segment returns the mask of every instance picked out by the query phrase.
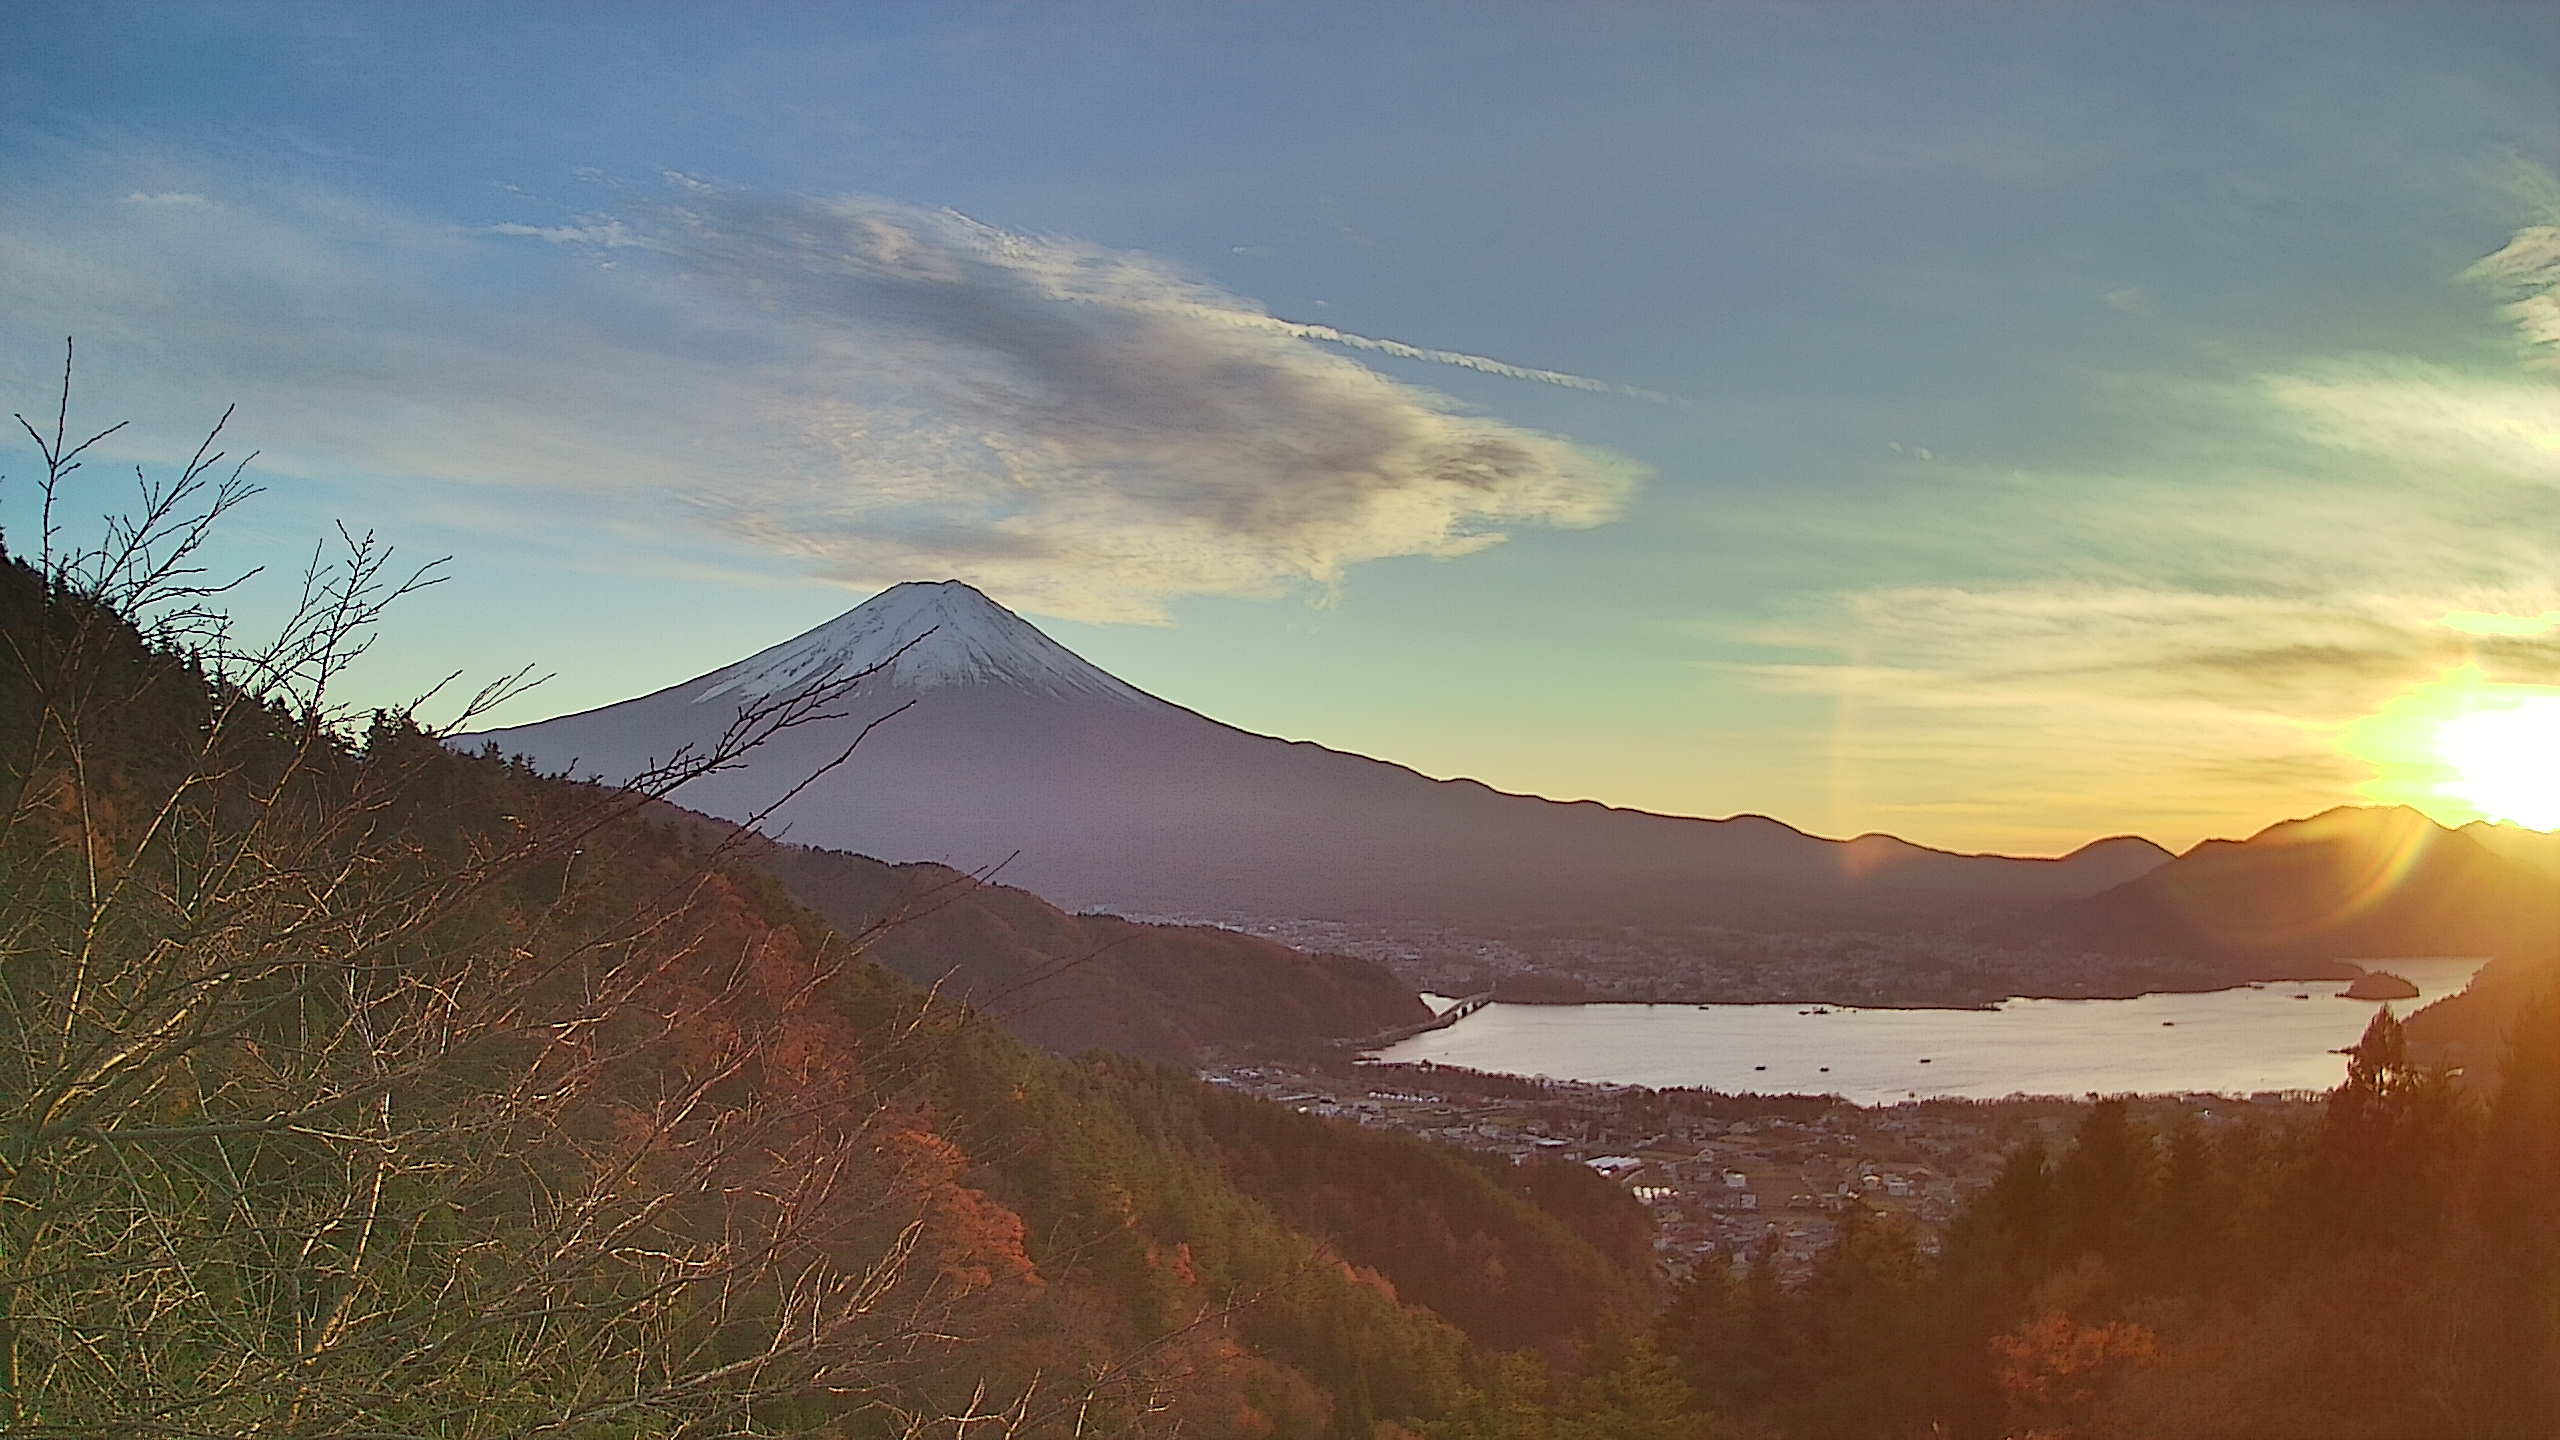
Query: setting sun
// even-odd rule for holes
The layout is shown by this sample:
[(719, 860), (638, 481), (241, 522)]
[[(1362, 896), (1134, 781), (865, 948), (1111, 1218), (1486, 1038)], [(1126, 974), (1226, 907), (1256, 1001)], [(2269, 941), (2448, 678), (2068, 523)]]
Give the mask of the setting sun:
[(2413, 805), (2452, 825), (2485, 818), (2545, 830), (2560, 829), (2560, 733), (2560, 688), (2489, 682), (2478, 668), (2464, 665), (2410, 691), (2345, 733), (2345, 749), (2375, 767), (2376, 777), (2363, 788), (2374, 799)]
[(2560, 829), (2560, 745), (2560, 695), (2530, 693), (2488, 702), (2443, 721), (2436, 730), (2433, 746), (2452, 774), (2437, 786), (2442, 793), (2466, 802), (2486, 817), (2546, 830)]

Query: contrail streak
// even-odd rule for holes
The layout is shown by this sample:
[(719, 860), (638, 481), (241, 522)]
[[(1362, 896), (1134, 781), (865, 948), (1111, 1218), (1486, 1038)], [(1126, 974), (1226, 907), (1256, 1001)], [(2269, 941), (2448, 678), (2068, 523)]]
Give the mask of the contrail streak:
[(1585, 392), (1614, 394), (1658, 404), (1677, 405), (1680, 401), (1662, 392), (1556, 370), (1522, 366), (1493, 358), (1459, 351), (1418, 346), (1396, 340), (1365, 336), (1326, 325), (1298, 322), (1250, 311), (1194, 304), (1184, 308), (1231, 325), (1404, 358), (1457, 367), (1506, 378), (1537, 382)]

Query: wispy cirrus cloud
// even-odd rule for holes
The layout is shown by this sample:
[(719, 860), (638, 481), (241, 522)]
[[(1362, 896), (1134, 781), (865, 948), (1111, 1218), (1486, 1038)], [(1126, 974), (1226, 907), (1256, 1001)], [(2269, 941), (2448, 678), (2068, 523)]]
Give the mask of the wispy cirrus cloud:
[(1798, 595), (1775, 618), (1721, 629), (1743, 654), (1719, 666), (1767, 693), (1828, 700), (1837, 726), (1829, 756), (1842, 803), (1927, 815), (1951, 779), (1971, 786), (1982, 813), (2150, 812), (2168, 832), (2245, 830), (2309, 793), (2413, 796), (2401, 772), (2426, 757), (2366, 755), (2348, 740), (2371, 717), (2458, 674), (2489, 689), (2560, 687), (2560, 387), (2551, 371), (2560, 280), (2560, 224), (2532, 220), (2463, 276), (2496, 299), (2526, 345), (2525, 363), (2486, 366), (2392, 354), (2330, 355), (2225, 382), (2162, 380), (2144, 393), (2167, 425), (2158, 455), (2124, 454), (2112, 471), (2068, 476), (1975, 470), (1891, 513), (1887, 522), (1950, 549), (1993, 555), (2003, 531), (2040, 536), (2037, 553), (2006, 557), (2005, 575), (1967, 584), (1887, 584)]
[(2560, 486), (2560, 385), (2538, 376), (2484, 376), (2411, 361), (2366, 359), (2333, 363), (2303, 372), (2266, 377), (2263, 393), (2279, 411), (2295, 420), (2304, 439), (2451, 478), (2479, 476)]
[(2514, 168), (2512, 187), (2544, 215), (2542, 221), (2520, 228), (2504, 247), (2478, 261), (2466, 273), (2466, 278), (2500, 288), (2508, 297), (2504, 311), (2515, 326), (2520, 339), (2546, 363), (2560, 363), (2560, 179), (2538, 167), (2523, 163)]
[(506, 237), (539, 239), (555, 244), (607, 247), (644, 246), (645, 242), (620, 221), (607, 218), (589, 222), (545, 226), (510, 222), (493, 223), (469, 228), (478, 233)]
[(0, 204), (0, 280), (41, 301), (15, 316), (0, 374), (23, 386), (40, 379), (43, 336), (81, 332), (101, 368), (140, 361), (155, 377), (189, 376), (243, 402), (278, 466), (472, 485), (485, 509), (508, 492), (595, 497), (620, 546), (673, 522), (726, 539), (742, 566), (776, 560), (856, 588), (921, 576), (970, 578), (1029, 610), (1087, 619), (1151, 619), (1180, 594), (1262, 595), (1337, 584), (1352, 567), (1391, 556), (1467, 556), (1526, 526), (1592, 527), (1616, 517), (1647, 473), (1625, 457), (1479, 414), (1340, 353), (1346, 347), (1567, 388), (1638, 391), (1588, 377), (1296, 323), (1154, 257), (987, 225), (959, 214), (872, 196), (813, 197), (745, 191), (675, 175), (664, 192), (615, 192), (610, 209), (563, 221), (454, 223), (323, 190), (222, 176), (223, 206), (135, 205), (148, 219), (119, 222), (72, 190)]
[(1727, 669), (1767, 692), (1826, 700), (1834, 717), (1827, 755), (1844, 802), (1925, 816), (1952, 780), (1962, 784), (1984, 815), (2008, 815), (2031, 842), (2041, 815), (2099, 809), (2136, 817), (2171, 834), (2243, 833), (2323, 792), (2344, 799), (2377, 772), (2343, 746), (2359, 722), (2456, 670), (2510, 685), (2560, 685), (2560, 651), (2531, 626), (2481, 625), (2478, 616), (2525, 612), (2560, 601), (2560, 587), (2470, 597), (2494, 610), (2447, 612), (2441, 594), (2222, 594), (2162, 588), (2054, 583), (1989, 588), (1901, 587), (1846, 593), (1791, 619), (1741, 628), (1733, 638), (1795, 657), (1733, 663)]
[[(2040, 726), (2051, 719), (2024, 713), (2083, 709), (2142, 725), (2210, 709), (2254, 724), (2317, 729), (2366, 712), (2407, 686), (2453, 664), (2481, 664), (2513, 683), (2560, 683), (2560, 649), (2539, 641), (2539, 626), (2483, 624), (2499, 612), (2449, 611), (2437, 595), (2248, 595), (2056, 584), (1989, 589), (1901, 587), (1839, 595), (1830, 614), (1748, 627), (1743, 638), (1774, 648), (1819, 648), (1842, 632), (1863, 637), (1864, 656), (1850, 664), (1771, 662), (1750, 667), (1774, 685), (1801, 692), (1839, 693), (1898, 707), (2012, 711)], [(2518, 606), (2548, 602), (2556, 592), (2549, 587), (2501, 602)]]

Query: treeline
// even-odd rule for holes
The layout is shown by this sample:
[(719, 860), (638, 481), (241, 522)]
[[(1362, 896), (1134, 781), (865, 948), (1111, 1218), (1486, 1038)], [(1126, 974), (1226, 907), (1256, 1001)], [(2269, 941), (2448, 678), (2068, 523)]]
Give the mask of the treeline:
[(2180, 1119), (2161, 1131), (2139, 1124), (2120, 1100), (2093, 1105), (2058, 1152), (2026, 1145), (1954, 1224), (1934, 1256), (1895, 1218), (1852, 1214), (1805, 1279), (1784, 1284), (1771, 1254), (1698, 1268), (1678, 1284), (1655, 1332), (1707, 1433), (1799, 1437), (2227, 1437), (2231, 1440), (2420, 1440), (2424, 1437), (2541, 1438), (2560, 1428), (2560, 1003), (2545, 1000), (2515, 1028), (2499, 1088), (2483, 1103), (2465, 1095), (2445, 1072), (2412, 1064), (2399, 1024), (2386, 1010), (2372, 1023), (2316, 1123), (2285, 1129)]

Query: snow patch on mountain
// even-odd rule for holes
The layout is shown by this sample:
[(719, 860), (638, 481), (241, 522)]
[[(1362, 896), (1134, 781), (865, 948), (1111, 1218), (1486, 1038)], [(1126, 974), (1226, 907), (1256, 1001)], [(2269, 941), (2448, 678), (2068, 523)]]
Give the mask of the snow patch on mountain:
[(752, 701), (852, 676), (885, 663), (886, 669), (871, 682), (909, 691), (961, 686), (1003, 686), (1059, 698), (1088, 698), (1151, 706), (1163, 703), (1090, 664), (965, 582), (903, 582), (817, 628), (700, 678), (690, 700), (700, 703), (718, 698)]

